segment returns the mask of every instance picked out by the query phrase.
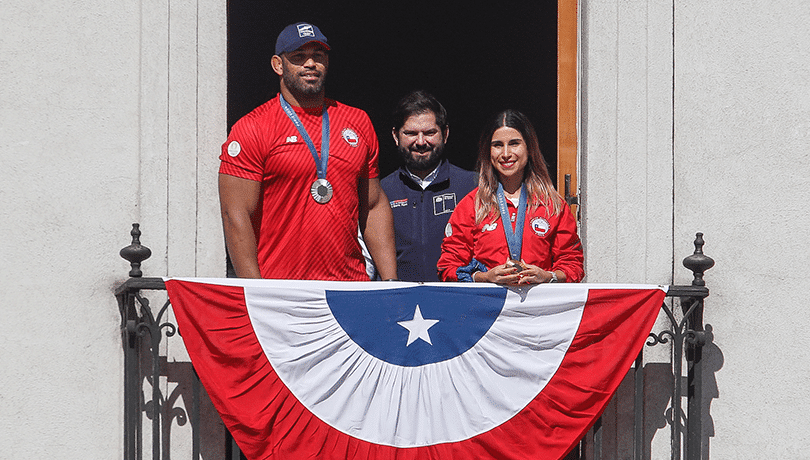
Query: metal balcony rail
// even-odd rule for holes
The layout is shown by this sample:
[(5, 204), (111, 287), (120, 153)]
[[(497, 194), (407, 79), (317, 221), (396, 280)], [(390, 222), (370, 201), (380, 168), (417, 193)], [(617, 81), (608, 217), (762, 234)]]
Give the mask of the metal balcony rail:
[[(131, 229), (132, 243), (120, 251), (120, 256), (130, 262), (129, 278), (115, 290), (121, 317), (121, 330), (124, 355), (124, 460), (141, 460), (149, 455), (144, 451), (144, 444), (151, 444), (151, 460), (169, 459), (172, 441), (170, 425), (174, 419), (181, 425), (191, 422), (191, 459), (214, 458), (209, 453), (201, 452), (201, 384), (195, 373), (190, 372), (191, 408), (173, 407), (177, 398), (163, 396), (159, 383), (162, 376), (167, 377), (167, 360), (160, 347), (163, 337), (173, 337), (177, 332), (177, 327), (166, 319), (170, 304), (167, 300), (156, 310), (142, 291), (166, 291), (162, 278), (144, 278), (140, 268), (141, 262), (149, 258), (152, 252), (140, 243), (141, 232), (137, 223)], [(695, 275), (691, 285), (670, 285), (662, 310), (669, 321), (668, 327), (660, 332), (652, 331), (646, 344), (651, 347), (662, 344), (671, 345), (671, 368), (672, 384), (667, 419), (670, 429), (671, 460), (701, 460), (705, 444), (702, 424), (704, 417), (703, 382), (703, 348), (712, 341), (712, 326), (703, 324), (704, 299), (710, 294), (703, 278), (704, 272), (714, 265), (714, 261), (703, 253), (703, 233), (696, 233), (694, 253), (684, 259), (683, 265)], [(644, 363), (642, 351), (631, 371), (633, 386), (633, 426), (616, 434), (625, 439), (632, 438), (633, 460), (647, 460), (650, 455), (644, 436)], [(600, 418), (583, 440), (565, 460), (583, 459), (598, 460), (613, 458), (611, 453), (603, 452), (603, 424)], [(229, 444), (219, 449), (228, 460), (238, 460), (241, 454), (230, 439)], [(143, 432), (144, 415), (151, 423), (150, 435)], [(151, 394), (143, 389), (145, 381), (151, 388)], [(686, 397), (686, 409), (682, 404)]]

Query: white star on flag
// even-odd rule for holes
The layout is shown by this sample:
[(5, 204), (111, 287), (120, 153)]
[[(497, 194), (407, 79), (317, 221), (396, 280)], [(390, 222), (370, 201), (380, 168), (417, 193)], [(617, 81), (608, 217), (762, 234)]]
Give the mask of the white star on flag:
[(417, 339), (421, 339), (432, 345), (430, 337), (428, 333), (428, 329), (440, 321), (438, 320), (423, 319), (419, 306), (417, 304), (413, 319), (408, 321), (401, 321), (397, 323), (409, 331), (409, 337), (406, 346), (408, 346)]

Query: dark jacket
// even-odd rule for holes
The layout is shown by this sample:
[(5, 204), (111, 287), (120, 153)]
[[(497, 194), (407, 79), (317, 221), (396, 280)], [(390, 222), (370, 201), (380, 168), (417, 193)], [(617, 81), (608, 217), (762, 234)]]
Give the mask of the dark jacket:
[(441, 245), (449, 218), (459, 201), (478, 185), (478, 177), (476, 173), (464, 170), (443, 160), (440, 165), (436, 179), (423, 191), (420, 186), (413, 181), (403, 166), (382, 180), (381, 185), (389, 200), (394, 217), (398, 278), (407, 281), (439, 281), (437, 273), (437, 264), (441, 251)]

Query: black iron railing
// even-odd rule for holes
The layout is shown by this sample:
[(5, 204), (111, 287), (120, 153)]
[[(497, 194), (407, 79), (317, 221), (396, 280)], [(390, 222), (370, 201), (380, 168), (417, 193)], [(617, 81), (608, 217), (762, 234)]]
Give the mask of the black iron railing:
[[(166, 291), (162, 278), (143, 278), (140, 263), (151, 255), (151, 250), (140, 244), (139, 224), (133, 224), (131, 244), (120, 251), (120, 255), (132, 264), (128, 280), (119, 286), (116, 292), (121, 318), (121, 329), (124, 354), (124, 460), (140, 460), (148, 456), (143, 446), (151, 443), (151, 460), (170, 459), (171, 435), (169, 425), (176, 419), (181, 425), (190, 420), (192, 433), (191, 456), (185, 453), (184, 458), (211, 460), (212, 456), (202, 452), (200, 408), (202, 393), (199, 381), (193, 373), (190, 395), (191, 407), (181, 408), (174, 407), (175, 398), (166, 397), (161, 391), (160, 379), (167, 376), (167, 361), (160, 348), (162, 338), (176, 335), (176, 326), (166, 319), (170, 304), (168, 300), (155, 310), (142, 291)], [(693, 272), (694, 278), (691, 285), (671, 285), (662, 309), (669, 321), (667, 329), (651, 332), (647, 346), (671, 345), (671, 370), (672, 380), (670, 406), (667, 410), (671, 441), (671, 460), (702, 460), (704, 445), (702, 422), (710, 414), (704, 414), (703, 387), (703, 348), (712, 341), (712, 327), (703, 323), (704, 300), (709, 294), (703, 278), (704, 272), (714, 265), (714, 261), (703, 254), (703, 234), (697, 232), (694, 253), (683, 260), (684, 266)], [(631, 370), (634, 392), (634, 414), (631, 428), (618, 427), (622, 437), (632, 437), (633, 460), (649, 459), (649, 446), (644, 435), (644, 364), (642, 351)], [(608, 459), (614, 456), (603, 451), (603, 424), (600, 418), (582, 444), (565, 459)], [(238, 460), (240, 454), (232, 444), (221, 449), (223, 458)], [(151, 422), (149, 434), (143, 432), (144, 416)], [(151, 392), (143, 389), (145, 381), (151, 388)], [(686, 410), (682, 405), (686, 397)], [(221, 443), (226, 443), (224, 434)]]

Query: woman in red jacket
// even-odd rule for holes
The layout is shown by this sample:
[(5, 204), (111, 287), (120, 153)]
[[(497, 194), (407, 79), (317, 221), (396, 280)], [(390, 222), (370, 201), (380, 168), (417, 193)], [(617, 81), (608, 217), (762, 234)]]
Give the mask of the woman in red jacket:
[(576, 222), (568, 205), (554, 188), (533, 127), (525, 115), (515, 110), (507, 110), (495, 116), (480, 138), (478, 156), (479, 186), (459, 202), (449, 221), (438, 265), (439, 277), (445, 281), (471, 281), (513, 285), (552, 282), (580, 282), (584, 275), (582, 247), (576, 231)]

